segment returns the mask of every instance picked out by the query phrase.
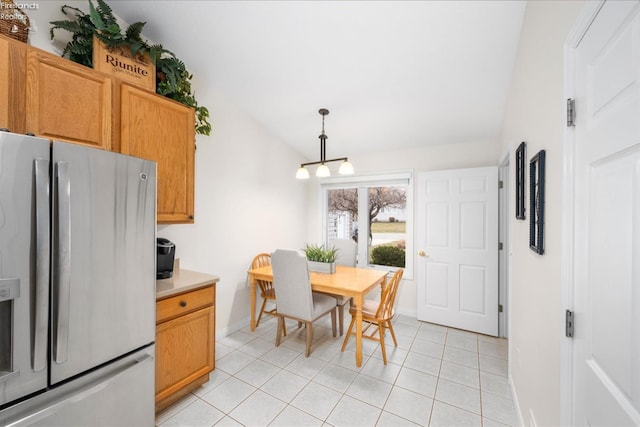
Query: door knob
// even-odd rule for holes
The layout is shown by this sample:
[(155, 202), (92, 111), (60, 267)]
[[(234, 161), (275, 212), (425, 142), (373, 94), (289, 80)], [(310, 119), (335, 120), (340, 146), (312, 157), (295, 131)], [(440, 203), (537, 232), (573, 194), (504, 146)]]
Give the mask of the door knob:
[(429, 257), (429, 255), (427, 255), (425, 251), (422, 250), (418, 252), (418, 255), (422, 257)]

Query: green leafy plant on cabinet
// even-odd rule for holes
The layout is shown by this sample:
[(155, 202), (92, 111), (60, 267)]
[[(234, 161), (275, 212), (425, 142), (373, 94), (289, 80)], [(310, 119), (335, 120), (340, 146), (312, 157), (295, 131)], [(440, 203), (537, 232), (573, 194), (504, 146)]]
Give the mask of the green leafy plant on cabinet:
[(60, 29), (72, 33), (72, 39), (65, 47), (61, 56), (88, 67), (93, 67), (93, 36), (111, 49), (129, 46), (132, 57), (147, 54), (152, 62), (156, 67), (156, 93), (191, 107), (195, 109), (195, 129), (197, 134), (210, 135), (211, 129), (210, 116), (207, 108), (198, 104), (191, 86), (191, 80), (193, 76), (186, 68), (185, 64), (170, 51), (159, 44), (151, 45), (141, 38), (141, 32), (147, 22), (136, 22), (130, 25), (123, 34), (110, 6), (103, 0), (96, 0), (97, 7), (89, 0), (89, 14), (85, 13), (80, 9), (66, 5), (62, 6), (61, 10), (69, 19), (49, 22), (52, 26), (49, 33), (52, 40), (55, 36), (54, 30)]

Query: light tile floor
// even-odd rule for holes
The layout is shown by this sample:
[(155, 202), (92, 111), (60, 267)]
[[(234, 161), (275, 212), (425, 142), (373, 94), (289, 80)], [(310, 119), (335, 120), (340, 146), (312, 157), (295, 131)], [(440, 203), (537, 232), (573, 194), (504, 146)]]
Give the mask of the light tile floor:
[(296, 323), (287, 323), (288, 336), (275, 348), (276, 320), (268, 316), (253, 333), (247, 328), (217, 341), (216, 346), (216, 369), (212, 373), (209, 382), (156, 416), (156, 425), (160, 427), (181, 426), (397, 426), (514, 426), (518, 423), (507, 377), (507, 341), (478, 334), (423, 322), (404, 316), (398, 316), (394, 322), (399, 347), (395, 347), (387, 333), (387, 366), (383, 364), (379, 343), (367, 340), (363, 341), (363, 363), (361, 369), (355, 366), (355, 338), (351, 338), (345, 352), (341, 352), (342, 337), (331, 337), (330, 320), (314, 323), (314, 341), (310, 357), (305, 359), (305, 329), (296, 329)]

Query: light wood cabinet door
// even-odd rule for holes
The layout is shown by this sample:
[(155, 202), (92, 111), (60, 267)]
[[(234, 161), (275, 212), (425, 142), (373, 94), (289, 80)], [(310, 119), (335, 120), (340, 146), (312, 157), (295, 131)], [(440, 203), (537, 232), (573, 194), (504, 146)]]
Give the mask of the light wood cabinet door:
[(156, 334), (156, 403), (163, 401), (214, 369), (214, 328), (215, 310), (214, 305), (157, 325)]
[(194, 110), (181, 104), (161, 96), (147, 92), (126, 84), (121, 84), (120, 149), (122, 153), (155, 161), (157, 162), (157, 223), (192, 223), (194, 212), (194, 163), (195, 145)]
[(0, 128), (5, 128), (15, 133), (25, 133), (25, 93), (26, 59), (27, 45), (5, 37), (0, 35)]
[(111, 151), (112, 141), (113, 81), (111, 77), (96, 72), (91, 69), (35, 48), (29, 48), (27, 55), (26, 94), (26, 132), (30, 132), (38, 136), (82, 144)]

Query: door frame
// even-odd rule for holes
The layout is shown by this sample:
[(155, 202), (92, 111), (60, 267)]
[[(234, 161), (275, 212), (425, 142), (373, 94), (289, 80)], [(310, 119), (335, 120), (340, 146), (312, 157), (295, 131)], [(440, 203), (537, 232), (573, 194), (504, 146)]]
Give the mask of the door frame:
[[(575, 200), (574, 162), (576, 139), (573, 127), (565, 126), (563, 132), (562, 208), (561, 257), (561, 311), (559, 315), (564, 320), (564, 310), (574, 310), (574, 289), (576, 285), (573, 274), (574, 262), (574, 240), (573, 223)], [(582, 11), (565, 39), (564, 49), (563, 104), (570, 98), (575, 98), (575, 63), (576, 59), (575, 50), (599, 12), (606, 0), (601, 0), (596, 2), (585, 2)], [(562, 425), (573, 425), (573, 373), (574, 369), (573, 356), (573, 340), (562, 333), (560, 337), (560, 417)]]
[(498, 226), (499, 240), (503, 245), (503, 249), (498, 251), (498, 273), (499, 277), (498, 294), (499, 304), (502, 305), (503, 311), (498, 313), (498, 336), (502, 338), (508, 338), (509, 330), (509, 301), (511, 277), (511, 250), (510, 217), (511, 208), (510, 199), (511, 186), (510, 171), (510, 154), (506, 153), (498, 167), (499, 180), (503, 183), (498, 198), (499, 224)]

